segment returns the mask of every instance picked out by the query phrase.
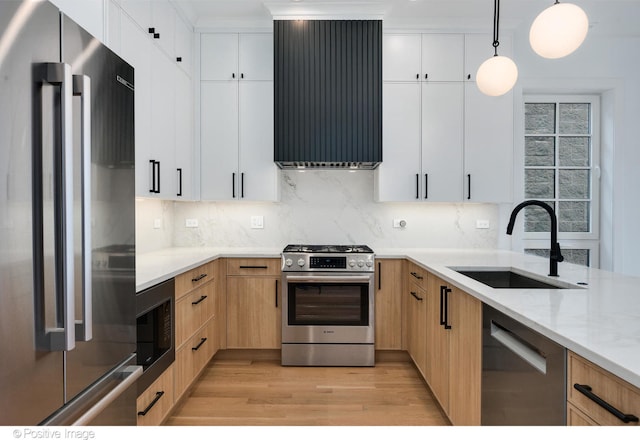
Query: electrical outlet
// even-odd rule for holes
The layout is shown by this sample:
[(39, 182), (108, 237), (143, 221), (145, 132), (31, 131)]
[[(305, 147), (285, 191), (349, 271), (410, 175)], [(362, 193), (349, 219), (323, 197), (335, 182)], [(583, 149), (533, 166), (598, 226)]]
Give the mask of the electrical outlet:
[(490, 227), (490, 221), (488, 220), (477, 220), (476, 223), (476, 228), (479, 229), (489, 229)]
[(198, 220), (196, 219), (186, 219), (185, 222), (185, 226), (188, 228), (194, 228), (198, 227)]
[(154, 229), (160, 229), (161, 227), (161, 219), (154, 219), (153, 226)]
[(251, 216), (251, 228), (254, 229), (263, 229), (264, 227), (264, 217), (262, 216)]
[(402, 228), (406, 227), (406, 220), (402, 219), (393, 219), (393, 227), (396, 228)]

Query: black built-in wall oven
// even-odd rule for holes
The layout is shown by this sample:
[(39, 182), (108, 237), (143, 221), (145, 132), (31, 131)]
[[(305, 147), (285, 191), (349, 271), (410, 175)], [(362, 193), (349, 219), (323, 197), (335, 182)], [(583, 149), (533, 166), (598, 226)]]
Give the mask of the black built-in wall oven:
[(138, 380), (138, 396), (151, 385), (173, 362), (175, 358), (175, 296), (174, 279), (172, 278), (138, 293), (136, 298), (137, 320), (137, 364), (143, 366), (143, 374)]
[(282, 365), (373, 366), (375, 358), (375, 315), (373, 250), (365, 246), (325, 246), (289, 245), (284, 249), (282, 263), (283, 296), (282, 339)]

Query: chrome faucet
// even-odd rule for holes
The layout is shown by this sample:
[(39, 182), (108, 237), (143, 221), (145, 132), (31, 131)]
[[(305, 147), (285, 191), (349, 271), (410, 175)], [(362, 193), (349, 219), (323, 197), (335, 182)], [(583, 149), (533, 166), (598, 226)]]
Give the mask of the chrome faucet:
[(561, 253), (560, 247), (557, 238), (557, 219), (554, 210), (547, 204), (538, 200), (527, 200), (516, 206), (512, 212), (507, 228), (507, 234), (512, 236), (513, 228), (515, 223), (516, 217), (520, 210), (527, 206), (539, 206), (546, 210), (550, 217), (551, 221), (550, 253), (550, 263), (549, 276), (558, 277), (558, 262), (562, 262), (564, 258)]

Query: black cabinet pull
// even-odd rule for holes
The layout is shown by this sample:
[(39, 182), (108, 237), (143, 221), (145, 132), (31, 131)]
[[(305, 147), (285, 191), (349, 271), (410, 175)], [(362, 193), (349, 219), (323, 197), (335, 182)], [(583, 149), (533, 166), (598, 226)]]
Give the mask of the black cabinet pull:
[(158, 391), (160, 392), (156, 392), (156, 396), (155, 397), (152, 401), (143, 411), (140, 411), (136, 414), (140, 416), (145, 416), (159, 400), (164, 394), (164, 391)]
[(150, 27), (149, 29), (148, 27), (148, 33), (153, 34), (155, 33), (155, 29), (154, 27)]
[(197, 305), (199, 304), (207, 298), (207, 296), (205, 295), (201, 296), (197, 301), (193, 302), (192, 301), (192, 305)]
[(468, 74), (467, 77), (468, 80), (472, 79), (471, 78), (471, 74)]
[(201, 274), (195, 278), (192, 279), (192, 282), (195, 282), (199, 281), (207, 276), (207, 274)]
[(416, 74), (416, 79), (419, 79), (420, 77), (419, 73)]
[(378, 290), (381, 290), (381, 262), (378, 262)]
[(182, 196), (182, 168), (177, 168), (178, 176), (179, 190), (177, 194), (178, 198)]
[(275, 307), (278, 308), (278, 281), (276, 278), (275, 283)]
[(151, 178), (151, 187), (149, 191), (151, 193), (156, 193), (156, 173), (155, 160), (150, 160), (151, 170), (152, 175)]
[(246, 265), (242, 265), (238, 267), (241, 269), (268, 269), (268, 266), (262, 266)]
[(241, 79), (244, 79), (244, 73), (241, 73)]
[(423, 277), (419, 275), (415, 272), (411, 272), (409, 273), (417, 279), (422, 280), (423, 278)]
[(625, 414), (592, 392), (591, 386), (578, 384), (574, 384), (574, 388), (585, 396), (599, 405), (619, 419), (624, 423), (637, 422), (639, 421), (638, 417), (632, 414)]
[(428, 197), (428, 174), (425, 173), (425, 193), (424, 198), (427, 199)]
[(192, 350), (195, 351), (199, 350), (200, 347), (206, 342), (207, 338), (201, 338), (201, 339), (197, 346), (196, 347), (192, 347)]
[(470, 200), (471, 198), (471, 174), (469, 174), (467, 175), (468, 185), (468, 195), (467, 199)]
[(160, 161), (156, 161), (157, 169), (157, 191), (155, 192), (160, 193), (161, 191), (160, 187), (161, 185), (161, 179), (160, 175), (161, 171), (161, 165)]
[(241, 198), (244, 198), (244, 173), (241, 173)]
[(452, 329), (451, 325), (449, 325), (448, 320), (448, 295), (451, 291), (452, 290), (445, 286), (443, 290), (444, 296), (444, 317), (443, 324), (445, 329)]
[(176, 62), (182, 62), (182, 57), (177, 57), (176, 60)]
[(439, 321), (440, 326), (445, 324), (444, 315), (444, 290), (447, 286), (440, 286), (440, 301), (439, 305), (440, 307)]
[(232, 198), (234, 198), (236, 197), (235, 190), (235, 177), (236, 173), (232, 173)]
[(419, 199), (419, 174), (416, 174), (416, 199)]
[(425, 74), (425, 80), (428, 79), (428, 74)]
[(160, 34), (158, 33), (154, 33), (153, 35), (154, 39), (158, 39), (160, 38)]
[(232, 73), (232, 78), (236, 79), (235, 78), (235, 73)]
[(418, 296), (415, 292), (411, 291), (411, 295), (419, 301), (422, 301), (423, 299), (423, 298)]

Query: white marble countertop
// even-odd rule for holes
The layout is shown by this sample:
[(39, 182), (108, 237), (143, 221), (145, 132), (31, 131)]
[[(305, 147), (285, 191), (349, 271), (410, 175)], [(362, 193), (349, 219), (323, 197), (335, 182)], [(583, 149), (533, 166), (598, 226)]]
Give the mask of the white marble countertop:
[[(640, 278), (564, 263), (559, 264), (559, 277), (554, 280), (574, 285), (564, 289), (494, 289), (458, 273), (451, 268), (475, 267), (514, 268), (547, 278), (549, 266), (548, 259), (509, 251), (464, 249), (374, 249), (378, 258), (407, 258), (487, 304), (501, 311), (636, 386), (640, 388)], [(137, 256), (137, 291), (141, 290), (219, 257), (279, 257), (282, 249), (260, 248), (171, 248)], [(587, 283), (583, 287), (576, 283)]]

